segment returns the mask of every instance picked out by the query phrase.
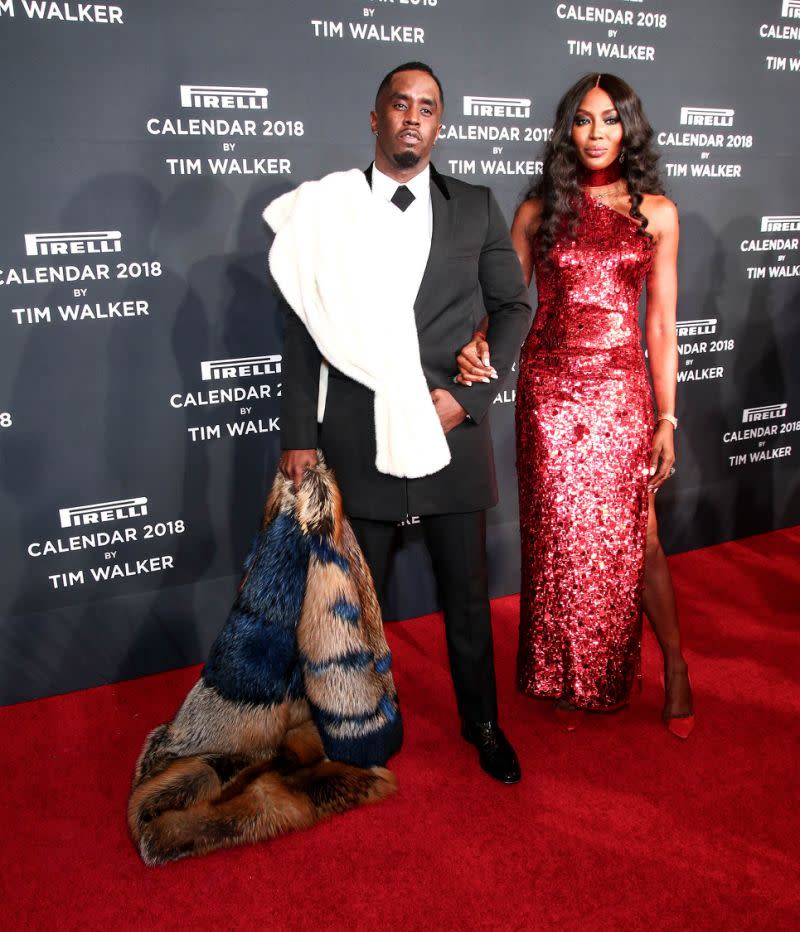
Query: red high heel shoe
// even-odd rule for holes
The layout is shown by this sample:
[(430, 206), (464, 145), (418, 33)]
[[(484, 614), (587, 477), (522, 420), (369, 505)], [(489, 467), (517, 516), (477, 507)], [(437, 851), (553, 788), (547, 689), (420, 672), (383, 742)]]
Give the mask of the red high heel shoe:
[[(694, 729), (696, 721), (694, 711), (686, 715), (674, 716), (664, 716), (662, 712), (662, 720), (668, 731), (677, 737), (684, 740), (688, 738)], [(662, 674), (661, 681), (666, 695), (666, 687), (664, 675)], [(687, 677), (691, 689), (691, 681), (687, 671)]]
[(672, 734), (681, 739), (687, 739), (695, 728), (695, 715), (692, 713), (686, 716), (666, 718), (664, 721), (666, 727)]

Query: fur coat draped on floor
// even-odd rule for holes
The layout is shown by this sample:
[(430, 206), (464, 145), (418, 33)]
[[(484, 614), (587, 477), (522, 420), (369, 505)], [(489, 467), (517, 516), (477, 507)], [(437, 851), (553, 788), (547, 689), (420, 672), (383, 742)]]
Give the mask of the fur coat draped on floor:
[(397, 789), (394, 776), (382, 766), (402, 743), (402, 726), (391, 671), (391, 661), (371, 576), (341, 506), (341, 497), (331, 474), (323, 464), (308, 471), (296, 494), (290, 481), (278, 473), (266, 505), (263, 526), (248, 560), (237, 599), (199, 678), (171, 722), (157, 727), (148, 737), (136, 767), (128, 811), (129, 830), (144, 862), (151, 865), (224, 847), (266, 839), (310, 826), (328, 815), (386, 797)]

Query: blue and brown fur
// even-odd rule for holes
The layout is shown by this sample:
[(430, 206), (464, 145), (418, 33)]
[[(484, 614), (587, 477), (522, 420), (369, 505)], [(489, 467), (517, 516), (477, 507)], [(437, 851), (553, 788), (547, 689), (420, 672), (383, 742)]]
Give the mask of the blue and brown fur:
[(341, 507), (340, 493), (329, 471), (322, 465), (307, 472), (298, 493), (279, 473), (265, 508), (263, 527), (248, 560), (236, 602), (211, 651), (198, 683), (192, 688), (173, 720), (150, 733), (137, 763), (128, 810), (129, 830), (145, 864), (156, 864), (306, 828), (330, 814), (384, 798), (397, 790), (394, 776), (382, 766), (402, 743), (402, 727), (379, 607), (370, 574)]

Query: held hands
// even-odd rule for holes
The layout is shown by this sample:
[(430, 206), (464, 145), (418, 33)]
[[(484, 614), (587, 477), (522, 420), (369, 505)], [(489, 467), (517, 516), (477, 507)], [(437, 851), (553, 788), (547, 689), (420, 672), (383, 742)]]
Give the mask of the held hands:
[(296, 492), (299, 488), (306, 470), (319, 464), (316, 449), (302, 449), (300, 450), (287, 450), (282, 453), (279, 463), (279, 468), (283, 475), (292, 481)]
[(648, 482), (648, 492), (655, 493), (670, 476), (672, 467), (675, 461), (674, 444), (674, 428), (668, 421), (662, 420), (657, 425), (653, 438), (650, 468), (650, 476)]
[(445, 434), (460, 424), (466, 418), (466, 413), (464, 409), (454, 397), (451, 393), (443, 389), (434, 389), (431, 393), (432, 400), (443, 430)]
[(463, 347), (457, 357), (459, 372), (454, 381), (458, 383), (470, 387), (474, 381), (489, 383), (491, 379), (498, 379), (496, 371), (491, 365), (489, 346), (485, 334), (476, 330), (471, 341)]

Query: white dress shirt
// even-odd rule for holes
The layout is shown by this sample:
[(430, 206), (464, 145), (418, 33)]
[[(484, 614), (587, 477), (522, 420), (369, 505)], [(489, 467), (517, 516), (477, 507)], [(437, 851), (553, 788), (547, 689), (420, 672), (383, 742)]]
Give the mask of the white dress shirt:
[(430, 170), (428, 165), (405, 185), (416, 198), (404, 212), (390, 202), (400, 184), (381, 172), (372, 164), (372, 196), (382, 203), (381, 219), (387, 250), (391, 250), (397, 257), (397, 281), (390, 284), (392, 288), (400, 291), (410, 306), (414, 306), (429, 256), (433, 226), (433, 217), (430, 190)]

